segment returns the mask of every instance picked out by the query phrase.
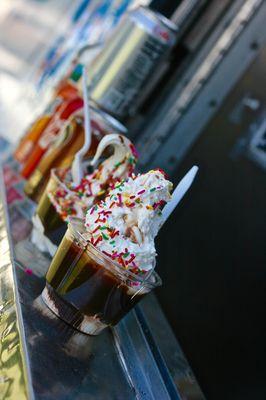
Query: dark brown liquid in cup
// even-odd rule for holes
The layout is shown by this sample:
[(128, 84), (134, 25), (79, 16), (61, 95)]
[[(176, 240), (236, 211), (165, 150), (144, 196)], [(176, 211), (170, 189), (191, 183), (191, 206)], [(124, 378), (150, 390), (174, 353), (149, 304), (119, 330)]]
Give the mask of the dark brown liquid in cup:
[[(115, 325), (145, 294), (140, 290), (136, 293), (130, 292), (128, 286), (114, 274), (91, 258), (85, 251), (75, 243), (68, 239), (64, 238), (53, 260), (46, 277), (48, 283), (62, 299), (71, 304), (83, 314), (89, 316), (96, 316), (104, 323), (110, 325)], [(55, 304), (60, 308), (60, 305)]]
[(59, 245), (64, 236), (67, 229), (67, 225), (57, 212), (54, 206), (51, 202), (48, 196), (44, 194), (39, 204), (38, 209), (38, 215), (43, 225), (44, 229), (44, 233), (51, 241), (53, 243), (56, 245)]

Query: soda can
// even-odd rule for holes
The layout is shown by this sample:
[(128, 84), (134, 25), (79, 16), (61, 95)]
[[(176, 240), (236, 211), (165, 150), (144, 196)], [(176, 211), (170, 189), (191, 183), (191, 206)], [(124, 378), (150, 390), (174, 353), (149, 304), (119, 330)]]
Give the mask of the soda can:
[(177, 30), (177, 26), (167, 18), (156, 12), (152, 11), (148, 8), (141, 6), (131, 11), (124, 16), (100, 53), (95, 59), (92, 64), (89, 72), (91, 81), (91, 99), (100, 107), (118, 119), (122, 120), (136, 112), (141, 91), (151, 82), (151, 77), (168, 54), (175, 43)]

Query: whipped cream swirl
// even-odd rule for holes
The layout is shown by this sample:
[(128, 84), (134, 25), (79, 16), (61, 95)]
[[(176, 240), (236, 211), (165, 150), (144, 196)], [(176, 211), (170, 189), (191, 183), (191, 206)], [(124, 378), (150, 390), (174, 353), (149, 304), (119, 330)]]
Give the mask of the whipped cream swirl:
[(89, 241), (106, 255), (113, 259), (125, 268), (136, 274), (144, 274), (154, 268), (155, 262), (156, 252), (154, 240), (162, 223), (161, 209), (171, 198), (172, 183), (167, 180), (164, 173), (160, 170), (152, 170), (147, 173), (132, 177), (125, 181), (116, 184), (105, 199), (98, 204), (89, 209), (86, 215), (86, 228), (89, 234)]

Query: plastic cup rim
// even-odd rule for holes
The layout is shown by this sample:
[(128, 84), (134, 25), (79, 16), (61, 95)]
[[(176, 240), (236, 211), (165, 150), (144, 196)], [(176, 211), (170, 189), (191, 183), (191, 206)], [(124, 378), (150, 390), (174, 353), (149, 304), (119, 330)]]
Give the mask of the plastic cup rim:
[[(84, 251), (90, 248), (98, 255), (104, 259), (108, 264), (114, 264), (115, 269), (108, 269), (112, 272), (116, 271), (127, 277), (128, 274), (128, 279), (138, 282), (143, 286), (143, 285), (151, 290), (157, 287), (162, 285), (162, 281), (159, 275), (153, 270), (147, 272), (147, 275), (142, 278), (138, 275), (132, 272), (125, 269), (118, 263), (103, 253), (98, 249), (94, 245), (84, 238), (83, 233), (81, 233), (77, 227), (77, 224), (84, 225), (84, 223), (82, 219), (75, 217), (70, 217), (68, 221), (68, 229), (70, 229), (74, 235), (84, 247)], [(154, 281), (150, 281), (153, 277)]]

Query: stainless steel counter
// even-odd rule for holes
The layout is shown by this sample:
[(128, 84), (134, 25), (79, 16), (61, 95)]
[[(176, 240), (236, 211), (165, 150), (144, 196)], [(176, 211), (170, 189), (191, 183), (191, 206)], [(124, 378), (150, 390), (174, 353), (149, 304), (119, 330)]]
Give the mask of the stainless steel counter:
[(40, 296), (45, 283), (45, 274), (50, 262), (49, 256), (39, 252), (30, 240), (31, 228), (30, 218), (36, 206), (23, 196), (23, 183), (18, 176), (15, 165), (12, 161), (4, 166), (0, 181), (0, 286), (1, 290), (0, 301), (0, 392), (5, 400), (43, 399), (47, 400), (130, 399), (203, 399), (204, 397), (154, 295), (150, 295), (117, 326), (96, 337), (87, 336), (75, 330), (56, 317), (44, 304)]

